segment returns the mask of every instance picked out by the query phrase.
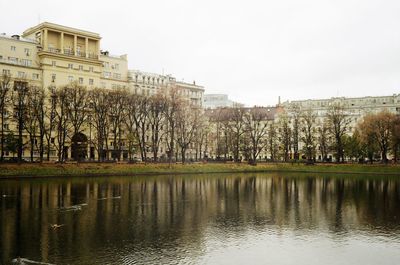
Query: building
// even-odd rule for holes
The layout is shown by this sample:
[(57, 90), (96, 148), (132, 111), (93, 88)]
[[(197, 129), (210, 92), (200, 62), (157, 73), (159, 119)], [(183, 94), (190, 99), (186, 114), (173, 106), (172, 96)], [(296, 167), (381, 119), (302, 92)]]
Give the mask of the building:
[(213, 109), (227, 107), (244, 107), (244, 104), (238, 103), (228, 99), (228, 95), (224, 94), (205, 94), (204, 97), (204, 101), (203, 105), (205, 109)]
[[(244, 137), (248, 139), (249, 135), (245, 135), (255, 123), (258, 123), (257, 128), (257, 133), (253, 132), (254, 134), (262, 135), (266, 135), (269, 129), (269, 125), (273, 124), (281, 112), (283, 111), (281, 107), (278, 106), (274, 107), (242, 107), (234, 108), (228, 107), (212, 109), (210, 108), (205, 110), (205, 115), (209, 121), (209, 125), (204, 154), (209, 159), (233, 161), (235, 156), (232, 146), (232, 141), (238, 140), (238, 136), (242, 150), (239, 151), (237, 159), (241, 161), (248, 160), (250, 159), (249, 142), (244, 141)], [(269, 152), (266, 144), (258, 156), (260, 160), (267, 160)], [(252, 122), (251, 119), (252, 113), (259, 119), (257, 122)]]
[(384, 110), (396, 114), (400, 114), (400, 94), (395, 94), (391, 96), (383, 96), (371, 97), (371, 96), (355, 98), (335, 97), (328, 99), (314, 99), (290, 101), (283, 102), (281, 105), (284, 109), (289, 110), (294, 106), (298, 106), (301, 110), (306, 110), (310, 109), (313, 110), (317, 117), (317, 121), (321, 121), (325, 118), (330, 106), (337, 104), (343, 107), (351, 122), (350, 129), (353, 130), (356, 126), (358, 122), (360, 122), (365, 115), (370, 114), (378, 113)]
[[(95, 88), (115, 89), (124, 88), (134, 93), (149, 96), (155, 94), (163, 88), (170, 88), (177, 87), (182, 90), (182, 94), (195, 105), (201, 107), (204, 93), (204, 87), (193, 84), (177, 82), (175, 77), (128, 69), (128, 55), (112, 55), (107, 51), (101, 49), (101, 36), (97, 33), (55, 24), (53, 23), (45, 22), (24, 31), (22, 35), (12, 35), (0, 34), (0, 76), (11, 76), (11, 81), (26, 82), (31, 86), (47, 88), (61, 87), (75, 82), (90, 89)], [(2, 124), (7, 133), (16, 131), (16, 126), (9, 118), (7, 123)], [(54, 147), (51, 152), (53, 160), (55, 157), (55, 151), (56, 139), (52, 140)], [(88, 146), (90, 157), (92, 157), (93, 146)], [(88, 136), (91, 129), (86, 128), (84, 133)], [(24, 147), (24, 156), (28, 157), (28, 150)], [(69, 149), (67, 157), (71, 157), (71, 149)], [(13, 109), (9, 109), (6, 113), (12, 113)], [(7, 152), (6, 156), (13, 156)], [(24, 135), (26, 141), (27, 135)]]

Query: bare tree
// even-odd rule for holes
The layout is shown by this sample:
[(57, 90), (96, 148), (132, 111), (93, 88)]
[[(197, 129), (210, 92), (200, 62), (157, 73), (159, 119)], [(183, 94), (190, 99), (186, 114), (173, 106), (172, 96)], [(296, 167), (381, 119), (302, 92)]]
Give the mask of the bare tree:
[(11, 79), (10, 75), (6, 74), (1, 75), (0, 86), (0, 134), (1, 132), (0, 139), (0, 144), (1, 154), (0, 161), (4, 161), (5, 141), (6, 137), (5, 132), (5, 126), (7, 119), (7, 115), (9, 104), (10, 104), (12, 100), (11, 92)]
[(299, 144), (301, 128), (300, 129), (301, 121), (302, 111), (299, 105), (294, 105), (290, 107), (289, 113), (291, 120), (292, 127), (291, 132), (292, 138), (291, 142), (293, 147), (293, 158), (296, 160), (300, 159), (299, 158)]
[(163, 99), (162, 94), (157, 94), (150, 97), (149, 103), (148, 116), (148, 121), (150, 125), (151, 129), (151, 147), (153, 154), (153, 161), (158, 161), (158, 155), (160, 143), (162, 138), (164, 134), (163, 130), (163, 125), (165, 117), (164, 116), (166, 110), (167, 104)]
[(194, 144), (195, 146), (195, 160), (197, 161), (204, 158), (204, 149), (205, 151), (207, 145), (208, 135), (210, 131), (210, 125), (207, 119), (204, 115), (200, 115), (197, 128), (195, 134)]
[(164, 100), (167, 104), (165, 108), (165, 112), (164, 114), (166, 119), (165, 122), (166, 141), (168, 150), (167, 149), (168, 160), (170, 164), (171, 164), (175, 151), (174, 147), (176, 135), (175, 137), (176, 123), (178, 112), (181, 107), (183, 99), (182, 98), (180, 89), (176, 87), (171, 87), (163, 90), (162, 93)]
[(264, 149), (268, 142), (266, 138), (268, 130), (268, 113), (266, 109), (261, 107), (253, 107), (244, 115), (244, 119), (245, 129), (247, 135), (250, 141), (251, 157), (251, 163), (256, 164), (257, 159), (259, 155)]
[(25, 127), (27, 111), (28, 107), (28, 99), (27, 94), (28, 96), (29, 86), (27, 81), (21, 80), (15, 80), (14, 82), (13, 105), (14, 103), (14, 118), (16, 122), (17, 126), (18, 134), (18, 148), (17, 153), (18, 161), (20, 162), (22, 161), (23, 149), (24, 145), (23, 138), (23, 132)]
[(339, 104), (332, 104), (329, 108), (327, 114), (327, 119), (329, 126), (329, 132), (333, 137), (335, 141), (336, 159), (337, 162), (344, 162), (344, 151), (343, 153), (344, 148), (342, 139), (349, 129), (350, 120), (347, 115), (343, 106)]
[(69, 125), (68, 104), (69, 104), (68, 89), (67, 87), (62, 87), (55, 90), (56, 100), (55, 107), (56, 105), (55, 112), (55, 117), (57, 136), (57, 153), (58, 161), (62, 163), (67, 157), (67, 150), (65, 145), (68, 134), (69, 129)]
[(301, 118), (301, 122), (302, 126), (301, 133), (302, 131), (301, 139), (304, 145), (304, 148), (306, 152), (306, 156), (308, 161), (311, 161), (313, 158), (315, 153), (316, 139), (315, 121), (316, 117), (315, 113), (310, 109), (309, 109), (302, 113)]
[(85, 158), (86, 154), (86, 146), (78, 143), (84, 139), (80, 139), (79, 134), (80, 136), (82, 126), (87, 120), (89, 112), (89, 101), (88, 92), (85, 86), (79, 86), (77, 82), (73, 82), (66, 86), (67, 98), (68, 104), (66, 105), (66, 109), (69, 119), (73, 133), (71, 140), (72, 155), (75, 161), (77, 161)]
[[(128, 103), (125, 110), (126, 114), (124, 115), (126, 116), (125, 123), (127, 127), (130, 134), (136, 139), (139, 149), (142, 161), (147, 161), (147, 149), (148, 145), (147, 143), (148, 133), (150, 130), (149, 116), (150, 112), (150, 98), (146, 95), (129, 94), (128, 99)], [(159, 126), (162, 124), (156, 124)]]
[(45, 114), (47, 122), (44, 126), (45, 137), (47, 142), (47, 146), (46, 157), (47, 161), (50, 161), (50, 157), (52, 146), (54, 145), (55, 141), (53, 141), (53, 130), (55, 129), (56, 125), (56, 110), (58, 93), (56, 88), (54, 87), (56, 86), (50, 86), (48, 90), (49, 100), (49, 104), (44, 104), (45, 106)]
[(108, 148), (108, 144), (109, 126), (108, 121), (109, 123), (109, 92), (105, 89), (95, 88), (89, 92), (90, 104), (91, 105), (92, 119), (93, 124), (96, 131), (94, 145), (97, 151), (98, 161), (103, 161), (106, 157), (105, 153)]
[(319, 150), (321, 154), (322, 161), (324, 162), (328, 161), (328, 154), (330, 145), (329, 132), (329, 126), (326, 119), (323, 119), (321, 123), (319, 125), (317, 131), (317, 141), (319, 146)]
[(283, 155), (284, 161), (288, 161), (290, 159), (291, 145), (291, 133), (290, 121), (286, 113), (284, 113), (280, 116), (279, 121), (279, 127), (278, 131), (279, 135), (279, 139), (283, 153)]
[(29, 136), (30, 150), (30, 161), (33, 162), (34, 158), (33, 158), (37, 140), (36, 137), (38, 128), (37, 121), (38, 121), (37, 117), (36, 108), (35, 110), (36, 105), (35, 100), (36, 102), (36, 91), (35, 93), (36, 88), (35, 87), (31, 87), (28, 92), (27, 97), (27, 109), (25, 117), (25, 129)]
[(39, 159), (41, 163), (43, 161), (44, 149), (45, 124), (45, 93), (43, 87), (31, 86), (28, 92), (27, 99), (27, 107), (25, 123), (25, 129), (29, 135), (30, 151), (30, 159), (32, 163), (33, 161), (34, 151), (37, 150), (39, 154)]
[(182, 163), (185, 163), (186, 159), (186, 152), (190, 146), (193, 141), (194, 143), (195, 133), (199, 125), (198, 123), (200, 114), (200, 110), (197, 108), (193, 108), (188, 104), (182, 104), (177, 113), (176, 118), (176, 142), (180, 149)]
[(276, 160), (279, 147), (278, 146), (277, 137), (276, 124), (273, 122), (271, 122), (268, 129), (268, 139), (269, 145), (268, 143), (270, 155), (271, 157), (271, 161), (275, 161)]
[(128, 100), (128, 93), (126, 89), (117, 89), (109, 92), (109, 115), (110, 123), (109, 121), (110, 131), (113, 137), (113, 158), (117, 160), (121, 159), (122, 135), (122, 130), (124, 122), (125, 116), (124, 108), (126, 108)]
[(242, 137), (245, 132), (245, 117), (246, 113), (245, 109), (236, 107), (232, 107), (234, 108), (230, 108), (228, 120), (229, 122), (227, 128), (228, 126), (229, 133), (231, 136), (232, 147), (233, 153), (234, 161), (239, 162), (240, 158), (239, 156), (240, 152), (240, 148), (242, 140)]

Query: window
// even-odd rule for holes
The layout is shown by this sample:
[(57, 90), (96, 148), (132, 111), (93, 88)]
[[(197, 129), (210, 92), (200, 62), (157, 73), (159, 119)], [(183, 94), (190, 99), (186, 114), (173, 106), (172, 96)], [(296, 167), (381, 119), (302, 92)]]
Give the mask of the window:
[(121, 79), (121, 74), (117, 73), (114, 73), (113, 75), (115, 79)]
[(16, 51), (16, 47), (15, 46), (11, 46), (11, 51)]
[(81, 65), (79, 65), (79, 70), (82, 71), (83, 70), (83, 66)]
[(73, 76), (68, 76), (68, 80), (69, 82), (73, 82)]
[(109, 67), (109, 63), (108, 62), (104, 62), (103, 65), (104, 68), (108, 69)]
[(89, 79), (89, 85), (93, 85), (94, 84), (94, 80), (93, 79)]
[(24, 52), (26, 55), (26, 56), (30, 56), (30, 49), (26, 48), (25, 47)]
[(32, 76), (33, 81), (34, 80), (38, 80), (39, 78), (39, 74), (33, 73)]
[(68, 66), (69, 69), (73, 69), (73, 64), (69, 63)]
[(4, 68), (2, 72), (3, 74), (4, 75), (10, 76), (10, 70), (5, 69)]
[(79, 84), (83, 84), (83, 78), (80, 77), (79, 80)]
[(119, 64), (115, 64), (115, 70), (119, 70)]
[(56, 66), (56, 61), (52, 61), (52, 65), (53, 67)]
[(52, 74), (51, 77), (52, 82), (55, 82), (56, 78), (56, 74)]
[(20, 72), (19, 70), (18, 74), (18, 78), (25, 78), (26, 77), (25, 72)]
[(21, 64), (24, 66), (32, 66), (32, 61), (30, 60), (25, 59), (21, 59)]
[(18, 63), (18, 59), (15, 57), (8, 57), (9, 62), (16, 64)]
[(9, 124), (4, 124), (4, 126), (3, 126), (5, 130), (9, 130)]
[(55, 142), (55, 138), (53, 136), (51, 139), (51, 144), (54, 144)]
[(93, 72), (93, 67), (89, 67), (89, 71), (92, 72)]
[(111, 72), (104, 72), (103, 74), (105, 78), (110, 78), (111, 76)]

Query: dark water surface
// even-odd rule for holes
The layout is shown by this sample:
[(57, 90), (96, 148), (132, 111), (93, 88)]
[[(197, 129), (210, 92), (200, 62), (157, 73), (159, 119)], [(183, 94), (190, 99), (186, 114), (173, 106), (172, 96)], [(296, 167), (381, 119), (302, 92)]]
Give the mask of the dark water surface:
[(11, 264), (16, 257), (54, 264), (305, 264), (400, 264), (400, 177), (325, 176), (265, 174), (225, 175), (215, 175), (140, 177), (77, 178), (8, 180), (0, 180), (0, 264)]

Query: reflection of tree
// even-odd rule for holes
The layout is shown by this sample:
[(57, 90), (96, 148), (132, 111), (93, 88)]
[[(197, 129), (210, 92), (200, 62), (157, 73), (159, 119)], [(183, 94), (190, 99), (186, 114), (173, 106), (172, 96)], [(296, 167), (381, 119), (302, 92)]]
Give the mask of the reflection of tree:
[[(0, 188), (0, 193), (17, 197), (11, 197), (1, 204), (0, 224), (1, 250), (0, 263), (5, 264), (11, 259), (19, 255), (59, 264), (67, 263), (78, 257), (84, 257), (94, 263), (100, 258), (96, 256), (96, 251), (110, 246), (128, 251), (134, 248), (141, 252), (164, 253), (169, 252), (171, 256), (179, 255), (178, 251), (187, 247), (200, 249), (206, 229), (211, 225), (222, 231), (245, 231), (249, 226), (261, 229), (271, 225), (277, 230), (327, 229), (328, 233), (338, 233), (342, 235), (342, 231), (361, 229), (372, 233), (378, 231), (399, 233), (399, 226), (396, 217), (400, 211), (400, 180), (386, 178), (344, 177), (322, 178), (317, 177), (249, 176), (202, 176), (123, 178), (67, 179), (41, 181), (35, 180), (22, 182), (14, 181), (3, 182)], [(80, 212), (61, 212), (56, 209), (82, 203), (87, 203)], [(49, 224), (67, 224), (57, 232), (49, 230)], [(119, 263), (115, 259), (109, 263)], [(40, 243), (32, 245), (32, 241)]]

